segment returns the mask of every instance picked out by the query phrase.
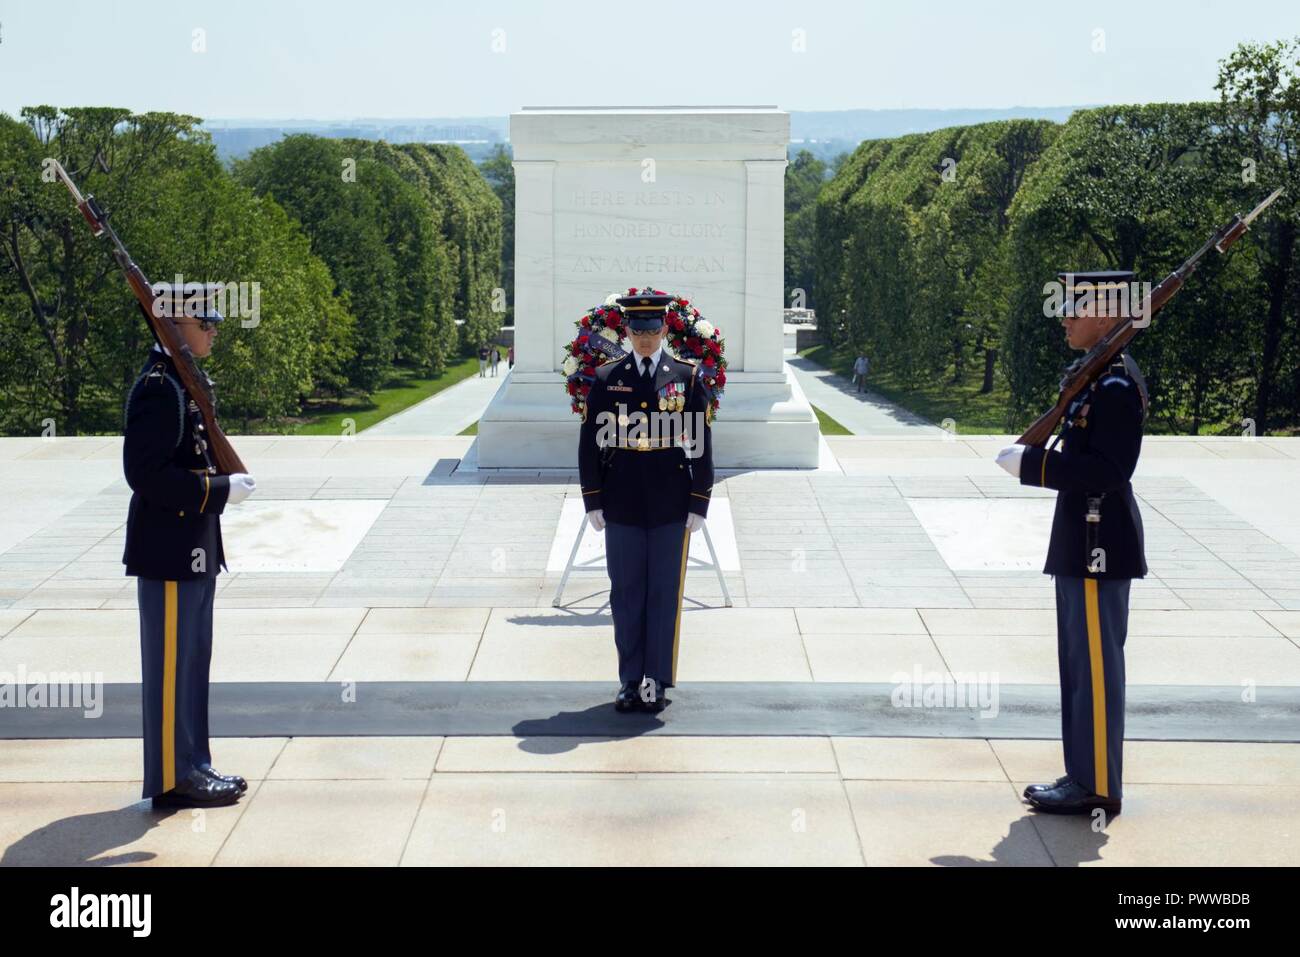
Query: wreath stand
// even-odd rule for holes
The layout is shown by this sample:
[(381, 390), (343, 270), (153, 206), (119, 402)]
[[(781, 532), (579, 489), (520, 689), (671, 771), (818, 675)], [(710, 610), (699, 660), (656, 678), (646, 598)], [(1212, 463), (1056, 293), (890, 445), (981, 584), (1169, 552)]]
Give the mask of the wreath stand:
[[(552, 602), (552, 607), (560, 607), (563, 590), (572, 571), (596, 571), (605, 572), (605, 557), (603, 553), (594, 559), (575, 566), (575, 560), (584, 534), (589, 524), (589, 518), (584, 515)], [(694, 567), (700, 569), (714, 569), (723, 594), (725, 607), (732, 607), (733, 603), (708, 530), (707, 522), (701, 529), (711, 560), (711, 565), (696, 558)], [(691, 567), (688, 542), (687, 566)]]

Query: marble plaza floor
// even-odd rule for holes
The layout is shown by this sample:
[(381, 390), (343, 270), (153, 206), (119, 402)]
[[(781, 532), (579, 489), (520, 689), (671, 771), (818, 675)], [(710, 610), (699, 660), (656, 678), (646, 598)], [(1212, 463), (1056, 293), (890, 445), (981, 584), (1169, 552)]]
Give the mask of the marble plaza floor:
[[(708, 522), (732, 606), (695, 535), (684, 603), (678, 689), (660, 717), (613, 715), (615, 657), (598, 537), (588, 533), (558, 607), (551, 605), (581, 514), (574, 473), (489, 473), (472, 469), (471, 437), (236, 438), (260, 491), (225, 520), (230, 572), (219, 577), (212, 705), (217, 765), (250, 778), (251, 793), (237, 806), (196, 815), (151, 813), (139, 800), (138, 642), (133, 585), (120, 566), (127, 489), (120, 475), (120, 438), (0, 440), (0, 674), (76, 672), (103, 683), (103, 715), (91, 719), (68, 709), (0, 709), (0, 863), (620, 863), (1015, 864), (1300, 864), (1300, 502), (1300, 439), (1148, 439), (1135, 484), (1146, 524), (1151, 577), (1135, 584), (1127, 652), (1129, 704), (1125, 813), (1096, 834), (1086, 820), (1034, 817), (1017, 798), (1024, 784), (1060, 774), (1052, 581), (1039, 573), (1052, 496), (1017, 485), (991, 463), (1004, 438), (909, 434), (828, 438), (829, 460), (816, 472), (721, 472)], [(950, 673), (994, 691), (993, 705), (899, 708), (891, 692)]]

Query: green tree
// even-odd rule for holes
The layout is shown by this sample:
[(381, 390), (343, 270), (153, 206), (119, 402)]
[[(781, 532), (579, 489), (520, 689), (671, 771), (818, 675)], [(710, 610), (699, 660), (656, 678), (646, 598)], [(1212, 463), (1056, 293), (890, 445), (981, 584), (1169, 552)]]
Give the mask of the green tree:
[[(1057, 321), (1044, 315), (1045, 286), (1061, 270), (1119, 269), (1136, 271), (1139, 281), (1160, 282), (1227, 214), (1222, 199), (1222, 171), (1213, 163), (1214, 111), (1210, 104), (1160, 104), (1093, 109), (1075, 112), (1019, 192), (1013, 205), (1013, 271), (1019, 278), (1005, 352), (1015, 418), (1020, 421), (1054, 398), (1058, 374), (1071, 359)], [(1190, 288), (1180, 293), (1130, 350), (1147, 373), (1155, 413), (1169, 431), (1199, 430), (1212, 410), (1217, 422), (1226, 390), (1241, 398), (1243, 311), (1218, 294), (1226, 288), (1222, 260), (1206, 260)]]
[(489, 157), (480, 163), (482, 174), (499, 200), (502, 210), (501, 279), (509, 301), (504, 319), (504, 324), (513, 324), (515, 201), (515, 182), (512, 155), (508, 147), (498, 143)]
[(1009, 228), (1008, 208), (1021, 182), (1056, 131), (1052, 123), (1014, 120), (863, 143), (819, 194), (816, 217), (817, 234), (813, 247), (821, 316), (829, 320), (830, 340), (845, 350), (868, 353), (876, 369), (895, 373), (910, 382), (963, 382), (971, 355), (979, 355), (983, 366), (982, 389), (991, 392), (998, 345), (1008, 312), (1006, 238)]
[(335, 298), (326, 266), (311, 255), (303, 231), (278, 206), (237, 185), (220, 164), (195, 118), (164, 114), (133, 115), (124, 110), (39, 107), (23, 111), (24, 123), (0, 115), (0, 223), (6, 255), (0, 259), (0, 389), (6, 397), (0, 408), (0, 429), (30, 435), (51, 418), (60, 434), (120, 430), (122, 403), (152, 341), (147, 326), (103, 239), (94, 240), (63, 186), (46, 175), (46, 158), (59, 159), (111, 214), (114, 227), (150, 279), (244, 283), (249, 307), (259, 289), (257, 316), (231, 318), (221, 329), (208, 367), (217, 383), (221, 411), (224, 418), (277, 418), (297, 412), (299, 398), (335, 374), (339, 340), (347, 337), (351, 318)]
[(1294, 371), (1300, 367), (1300, 345), (1297, 341), (1300, 276), (1297, 260), (1297, 213), (1300, 208), (1300, 39), (1265, 44), (1243, 43), (1221, 62), (1216, 88), (1221, 94), (1215, 154), (1225, 189), (1238, 209), (1250, 208), (1269, 191), (1281, 185), (1287, 190), (1252, 229), (1248, 249), (1257, 273), (1255, 288), (1261, 301), (1249, 348), (1254, 384), (1253, 418), (1260, 434), (1276, 424), (1294, 425), (1300, 418), (1300, 384)]
[(430, 202), (442, 212), (441, 228), (451, 266), (453, 289), (452, 307), (459, 332), (459, 351), (467, 355), (481, 342), (491, 342), (498, 336), (505, 312), (505, 288), (501, 285), (502, 204), (484, 177), (459, 147), (442, 144), (412, 144), (396, 147), (411, 158), (424, 177)]
[[(50, 176), (47, 157), (82, 175), (84, 190), (95, 194), (110, 209), (131, 210), (114, 223), (129, 245), (136, 238), (130, 216), (143, 208), (155, 181), (198, 160), (203, 148), (192, 139), (196, 118), (162, 113), (135, 115), (126, 110), (107, 108), (61, 110), (44, 105), (22, 110), (23, 123), (0, 114), (0, 220), (3, 224), (4, 273), (0, 280), (5, 308), (1, 374), (10, 398), (4, 409), (6, 430), (29, 434), (39, 430), (41, 422), (52, 419), (59, 434), (74, 434), (107, 424), (115, 396), (108, 386), (127, 380), (130, 355), (142, 359), (147, 336), (142, 320), (128, 308), (132, 302), (114, 262), (93, 238), (62, 184)], [(103, 174), (93, 166), (97, 154), (109, 164), (112, 173)]]
[(784, 193), (785, 209), (785, 304), (789, 307), (795, 303), (795, 289), (803, 290), (803, 308), (816, 308), (814, 250), (816, 225), (817, 197), (828, 176), (828, 165), (808, 150), (801, 150), (786, 168)]
[(398, 175), (372, 158), (356, 156), (341, 142), (304, 134), (288, 136), (277, 143), (260, 149), (234, 165), (237, 178), (259, 195), (270, 196), (302, 224), (311, 240), (313, 252), (327, 263), (340, 295), (346, 295), (356, 322), (348, 379), (351, 386), (367, 394), (381, 385), (389, 373), (397, 348), (399, 277), (397, 259), (390, 243), (382, 200), (401, 188), (393, 182)]
[(454, 311), (455, 285), (452, 264), (456, 257), (443, 233), (444, 213), (430, 189), (427, 177), (407, 152), (384, 141), (340, 140), (343, 150), (353, 157), (366, 157), (380, 163), (397, 175), (381, 177), (375, 184), (386, 243), (393, 256), (396, 269), (398, 326), (396, 344), (399, 358), (427, 376), (442, 373), (457, 348)]

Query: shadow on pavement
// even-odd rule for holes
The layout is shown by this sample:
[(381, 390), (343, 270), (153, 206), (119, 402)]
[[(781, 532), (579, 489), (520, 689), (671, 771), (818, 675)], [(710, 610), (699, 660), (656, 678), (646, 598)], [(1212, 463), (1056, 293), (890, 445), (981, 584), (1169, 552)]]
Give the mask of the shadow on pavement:
[(637, 712), (617, 713), (611, 701), (579, 711), (561, 711), (547, 718), (531, 719), (518, 722), (513, 727), (514, 734), (520, 738), (519, 748), (529, 753), (542, 755), (566, 753), (575, 750), (582, 744), (597, 744), (613, 740), (625, 740), (635, 738), (664, 726), (663, 713)]
[(962, 855), (947, 855), (930, 858), (936, 866), (960, 867), (1024, 866), (1039, 857), (1045, 848), (1057, 867), (1074, 867), (1101, 859), (1100, 851), (1110, 839), (1105, 832), (1092, 830), (1092, 819), (1087, 816), (1065, 816), (1049, 817), (1039, 814), (1029, 813), (1010, 825), (1009, 831), (990, 851), (990, 860), (984, 860)]
[(116, 848), (133, 844), (175, 811), (155, 814), (147, 802), (138, 802), (119, 809), (76, 815), (51, 822), (16, 841), (5, 850), (0, 866), (91, 866), (100, 867), (142, 863), (155, 859), (156, 853), (140, 851), (100, 856)]

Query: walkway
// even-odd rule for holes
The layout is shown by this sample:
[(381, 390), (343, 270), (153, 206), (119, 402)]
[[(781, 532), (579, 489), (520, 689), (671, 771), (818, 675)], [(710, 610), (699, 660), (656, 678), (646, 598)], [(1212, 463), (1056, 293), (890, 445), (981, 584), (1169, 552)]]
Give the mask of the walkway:
[(487, 377), (480, 378), (477, 374), (377, 423), (364, 431), (367, 436), (454, 436), (478, 420), (487, 406), (508, 377), (508, 367), (504, 360), (499, 363), (497, 376), (493, 377), (489, 365)]
[(945, 435), (943, 429), (874, 393), (859, 394), (851, 381), (787, 349), (785, 357), (810, 403), (823, 411), (856, 435), (902, 435), (932, 437)]

